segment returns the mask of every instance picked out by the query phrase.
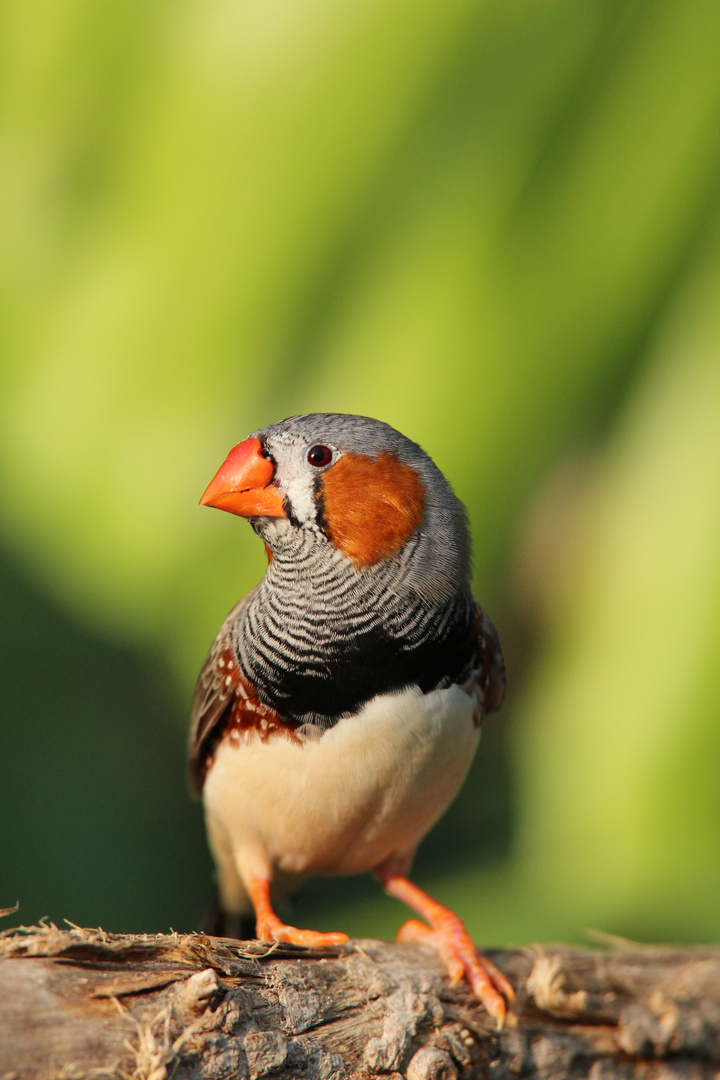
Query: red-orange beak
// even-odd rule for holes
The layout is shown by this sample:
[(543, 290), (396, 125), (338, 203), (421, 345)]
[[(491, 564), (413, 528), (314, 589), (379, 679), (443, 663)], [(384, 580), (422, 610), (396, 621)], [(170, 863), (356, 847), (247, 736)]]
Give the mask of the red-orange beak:
[(212, 506), (243, 517), (286, 517), (281, 494), (275, 486), (269, 486), (275, 471), (272, 462), (262, 455), (262, 448), (258, 439), (253, 437), (245, 440), (232, 449), (201, 498), (200, 504)]

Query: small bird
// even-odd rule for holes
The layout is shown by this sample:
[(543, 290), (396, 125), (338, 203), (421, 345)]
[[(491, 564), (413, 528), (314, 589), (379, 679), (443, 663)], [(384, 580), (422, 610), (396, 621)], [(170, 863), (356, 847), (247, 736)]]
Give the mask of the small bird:
[(477, 951), (460, 918), (407, 879), (416, 846), (457, 794), (472, 760), (484, 716), (501, 706), (505, 690), (504, 664), (495, 627), (470, 592), (470, 538), (464, 508), (440, 470), (419, 446), (382, 421), (350, 414), (312, 414), (292, 417), (258, 430), (232, 449), (199, 502), (246, 518), (267, 549), (268, 569), (260, 582), (228, 614), (201, 669), (193, 706), (189, 746), (192, 791), (203, 798), (209, 842), (217, 869), (220, 908), (229, 918), (254, 911), (259, 939), (320, 947), (345, 943), (348, 935), (299, 929), (281, 922), (273, 903), (307, 876), (373, 873), (387, 891), (427, 921), (409, 920), (397, 938), (436, 946), (454, 983), (464, 978), (500, 1026), (514, 994), (503, 974)]

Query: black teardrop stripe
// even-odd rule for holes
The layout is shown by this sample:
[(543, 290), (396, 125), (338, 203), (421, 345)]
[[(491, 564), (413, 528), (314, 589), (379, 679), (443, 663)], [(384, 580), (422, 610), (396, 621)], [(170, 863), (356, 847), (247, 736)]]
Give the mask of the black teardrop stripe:
[(318, 560), (315, 545), (308, 544), (286, 559), (276, 557), (233, 630), (233, 643), (240, 667), (250, 678), (261, 701), (282, 717), (327, 728), (345, 716), (352, 715), (376, 695), (400, 691), (415, 684), (423, 693), (465, 681), (480, 659), (475, 606), (468, 590), (440, 604), (420, 598), (415, 592), (402, 592), (402, 566), (359, 573), (338, 557), (329, 564), (327, 547)]

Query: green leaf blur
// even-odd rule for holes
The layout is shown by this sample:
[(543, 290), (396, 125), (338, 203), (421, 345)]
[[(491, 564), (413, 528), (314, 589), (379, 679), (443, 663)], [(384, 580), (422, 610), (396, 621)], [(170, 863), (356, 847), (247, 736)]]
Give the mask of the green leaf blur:
[[(19, 919), (66, 917), (119, 929), (191, 928), (211, 883), (199, 822), (182, 789), (182, 746), (194, 679), (221, 618), (262, 573), (265, 558), (246, 524), (197, 507), (197, 499), (230, 447), (258, 426), (300, 411), (346, 411), (378, 416), (423, 444), (468, 506), (475, 544), (476, 590), (498, 625), (509, 660), (510, 693), (505, 711), (490, 720), (466, 789), (418, 856), (417, 877), (460, 910), (480, 940), (579, 939), (587, 925), (638, 938), (700, 939), (720, 936), (720, 220), (720, 11), (705, 2), (525, 0), (346, 0), (185, 0), (181, 3), (9, 0), (0, 16), (0, 428), (3, 721), (0, 730), (0, 907), (21, 900)], [(315, 883), (299, 903), (308, 920), (361, 933), (392, 933), (400, 912), (368, 884)]]

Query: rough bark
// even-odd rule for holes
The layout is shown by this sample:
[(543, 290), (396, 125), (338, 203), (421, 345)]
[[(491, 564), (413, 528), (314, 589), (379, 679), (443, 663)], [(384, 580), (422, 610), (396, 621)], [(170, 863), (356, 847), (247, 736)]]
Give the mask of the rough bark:
[(109, 1077), (131, 1080), (216, 1080), (301, 1077), (310, 1080), (353, 1077), (428, 1080), (479, 1077), (513, 1080), (517, 1077), (668, 1080), (675, 1076), (696, 1079), (720, 1076), (720, 948), (627, 948), (592, 951), (556, 947), (488, 952), (517, 988), (516, 1011), (500, 1033), (462, 987), (449, 987), (435, 954), (420, 947), (358, 940), (341, 949), (320, 951), (192, 935), (117, 935), (77, 928), (60, 930), (50, 924), (0, 935), (0, 1080), (74, 1080)]

